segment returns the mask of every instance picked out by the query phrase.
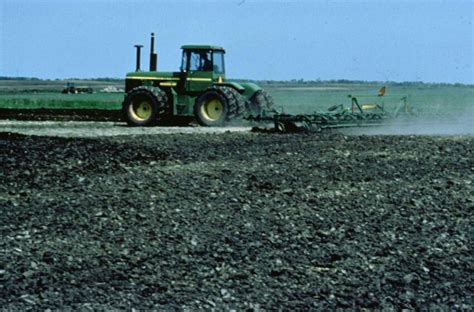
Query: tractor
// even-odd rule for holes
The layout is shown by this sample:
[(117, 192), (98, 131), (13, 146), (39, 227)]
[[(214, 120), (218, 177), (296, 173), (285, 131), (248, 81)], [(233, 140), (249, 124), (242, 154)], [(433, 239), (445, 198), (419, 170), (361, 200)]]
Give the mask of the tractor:
[(125, 87), (126, 94), (122, 106), (122, 110), (125, 121), (131, 126), (147, 126), (196, 122), (203, 126), (221, 126), (234, 119), (249, 115), (260, 115), (264, 110), (272, 109), (273, 101), (270, 95), (258, 85), (248, 82), (234, 82), (226, 80), (224, 57), (225, 51), (222, 47), (210, 45), (182, 45), (182, 61), (180, 71), (176, 72), (160, 72), (156, 69), (157, 55), (154, 51), (154, 36), (152, 32), (151, 37), (150, 60), (150, 71), (144, 71), (140, 70), (140, 51), (143, 45), (136, 45), (136, 70), (126, 74)]

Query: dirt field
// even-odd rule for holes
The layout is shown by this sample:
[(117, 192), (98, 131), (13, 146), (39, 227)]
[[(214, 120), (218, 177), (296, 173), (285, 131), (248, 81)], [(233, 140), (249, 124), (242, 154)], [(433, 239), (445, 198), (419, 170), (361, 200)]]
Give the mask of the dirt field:
[(348, 136), (328, 133), (310, 134), (205, 133), (137, 135), (90, 138), (35, 137), (3, 132), (0, 136), (0, 306), (7, 310), (79, 309), (83, 310), (138, 309), (275, 310), (355, 308), (473, 309), (472, 213), (474, 206), (474, 136)]
[(163, 127), (129, 127), (123, 122), (94, 122), (72, 121), (28, 121), (6, 120), (0, 120), (0, 129), (6, 132), (28, 135), (46, 136), (76, 138), (93, 138), (119, 136), (128, 136), (168, 134), (174, 134), (178, 133), (185, 134), (213, 134), (229, 132), (250, 132), (251, 126), (221, 127), (173, 126)]

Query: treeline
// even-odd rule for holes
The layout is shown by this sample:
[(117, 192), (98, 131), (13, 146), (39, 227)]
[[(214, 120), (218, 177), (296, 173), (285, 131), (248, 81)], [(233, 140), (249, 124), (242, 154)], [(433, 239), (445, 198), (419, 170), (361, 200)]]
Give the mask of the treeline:
[[(414, 86), (434, 87), (447, 86), (474, 86), (473, 84), (453, 83), (437, 83), (417, 81), (406, 81), (402, 82), (390, 81), (371, 81), (359, 80), (339, 79), (323, 80), (319, 79), (313, 80), (298, 79), (284, 80), (261, 80), (239, 79), (228, 79), (238, 82), (253, 82), (257, 84), (268, 85), (284, 85), (307, 86), (312, 86), (333, 84), (376, 85), (407, 86), (413, 87)], [(32, 77), (16, 77), (0, 76), (0, 80), (9, 80), (32, 81), (69, 81), (73, 80), (84, 81), (111, 82), (124, 82), (123, 78), (102, 77), (98, 78), (89, 78), (85, 79), (81, 78), (53, 79), (43, 79)]]
[(31, 77), (12, 77), (4, 76), (0, 76), (0, 80), (14, 80), (31, 81), (39, 81), (42, 79)]
[(80, 78), (76, 78), (58, 79), (55, 80), (62, 80), (64, 81), (67, 80), (74, 80), (89, 81), (108, 82), (124, 82), (124, 79), (122, 78), (103, 77), (102, 77), (98, 78), (86, 78), (88, 79)]
[(355, 80), (342, 79), (320, 80), (321, 79), (313, 80), (296, 79), (286, 80), (259, 80), (237, 79), (233, 79), (234, 81), (238, 81), (242, 82), (247, 81), (253, 82), (258, 84), (273, 85), (289, 85), (312, 86), (322, 85), (337, 84), (341, 84), (368, 85), (380, 85), (403, 86), (408, 86), (412, 87), (421, 86), (427, 87), (429, 86), (433, 87), (448, 86), (457, 86), (461, 87), (470, 86), (474, 86), (474, 85), (470, 84), (456, 83), (439, 83), (416, 81), (406, 81), (402, 82), (392, 81), (377, 81)]
[(109, 77), (95, 78), (79, 78), (49, 79), (42, 79), (34, 77), (18, 77), (0, 76), (0, 80), (9, 80), (30, 81), (69, 81), (73, 80), (84, 81), (89, 81), (110, 82), (121, 82), (125, 80), (122, 78), (113, 78)]

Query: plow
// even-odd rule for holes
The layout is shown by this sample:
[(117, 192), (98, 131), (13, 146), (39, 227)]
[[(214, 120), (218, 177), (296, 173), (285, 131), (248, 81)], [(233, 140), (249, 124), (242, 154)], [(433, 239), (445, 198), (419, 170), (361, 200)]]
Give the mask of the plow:
[[(360, 99), (370, 99), (374, 97), (373, 95), (347, 95), (351, 102), (350, 107), (346, 107), (342, 104), (330, 106), (326, 112), (315, 112), (311, 114), (288, 114), (274, 109), (270, 110), (265, 110), (259, 115), (249, 115), (243, 119), (260, 124), (274, 124), (273, 131), (282, 132), (319, 131), (332, 128), (367, 127), (379, 126), (388, 121), (392, 122), (406, 119), (412, 112), (409, 106), (407, 96), (394, 95), (390, 96), (396, 102), (394, 108), (388, 109), (384, 101), (371, 101), (368, 103), (362, 103)], [(385, 87), (379, 89), (378, 98), (382, 99), (386, 97), (385, 92)]]

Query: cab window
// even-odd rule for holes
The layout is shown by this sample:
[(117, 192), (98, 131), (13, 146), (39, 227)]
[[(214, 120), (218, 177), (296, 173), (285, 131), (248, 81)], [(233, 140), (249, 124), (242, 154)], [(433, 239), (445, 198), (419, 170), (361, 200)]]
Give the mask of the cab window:
[(184, 50), (182, 57), (181, 71), (183, 72), (187, 71), (188, 55), (189, 54), (185, 51)]
[(190, 63), (189, 68), (190, 71), (212, 71), (212, 56), (210, 51), (203, 50), (201, 51), (191, 51), (189, 55), (189, 59)]
[(220, 51), (214, 51), (213, 56), (213, 70), (215, 73), (222, 74), (225, 72), (224, 63), (224, 52)]

